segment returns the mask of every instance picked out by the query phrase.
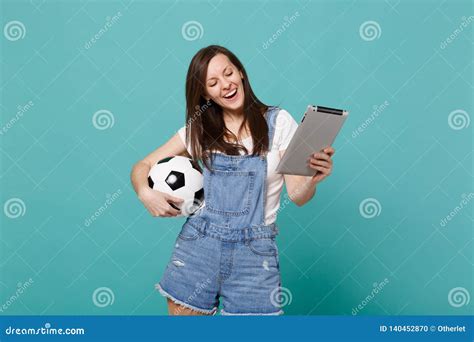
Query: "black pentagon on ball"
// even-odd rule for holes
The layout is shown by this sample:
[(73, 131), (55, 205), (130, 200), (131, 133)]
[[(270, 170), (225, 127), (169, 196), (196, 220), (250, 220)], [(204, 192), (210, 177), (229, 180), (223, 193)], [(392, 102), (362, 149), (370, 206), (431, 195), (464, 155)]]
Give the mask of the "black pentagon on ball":
[(148, 183), (149, 187), (153, 189), (154, 185), (154, 183), (153, 179), (149, 176), (148, 177)]
[(176, 171), (171, 171), (166, 178), (165, 181), (173, 191), (174, 191), (185, 186), (185, 178), (183, 173)]
[(175, 157), (168, 157), (166, 158), (165, 158), (157, 162), (157, 164), (165, 163), (169, 161), (173, 158)]
[(195, 192), (194, 197), (194, 204), (200, 205), (203, 202), (204, 198), (204, 190), (203, 188)]

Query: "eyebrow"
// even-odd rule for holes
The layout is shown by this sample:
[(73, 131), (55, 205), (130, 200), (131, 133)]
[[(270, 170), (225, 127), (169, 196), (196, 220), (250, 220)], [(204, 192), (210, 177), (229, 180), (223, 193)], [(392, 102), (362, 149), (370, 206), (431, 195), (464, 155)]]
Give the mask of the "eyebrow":
[[(223, 69), (223, 73), (224, 72), (230, 67), (232, 66), (229, 64)], [(206, 82), (215, 78), (217, 77), (210, 77), (212, 78), (208, 78), (206, 81)]]

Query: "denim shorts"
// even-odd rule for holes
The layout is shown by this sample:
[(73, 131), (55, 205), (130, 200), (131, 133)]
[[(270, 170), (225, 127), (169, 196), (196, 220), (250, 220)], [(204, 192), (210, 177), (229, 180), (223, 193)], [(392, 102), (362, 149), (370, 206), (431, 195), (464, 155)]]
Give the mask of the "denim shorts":
[(279, 304), (280, 288), (280, 276), (278, 250), (275, 241), (278, 230), (276, 224), (240, 229), (232, 229), (228, 227), (202, 221), (197, 218), (186, 222), (178, 235), (172, 255), (161, 280), (156, 286), (162, 295), (185, 307), (207, 314), (215, 314), (220, 303), (222, 304), (221, 315), (278, 315), (283, 313)]

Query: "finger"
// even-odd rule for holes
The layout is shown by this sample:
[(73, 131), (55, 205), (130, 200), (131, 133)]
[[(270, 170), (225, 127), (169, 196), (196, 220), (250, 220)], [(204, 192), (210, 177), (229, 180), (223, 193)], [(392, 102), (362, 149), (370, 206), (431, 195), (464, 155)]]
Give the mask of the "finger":
[(331, 166), (331, 162), (329, 162), (322, 160), (313, 159), (309, 162), (312, 164), (316, 166), (322, 166), (328, 168), (332, 167)]
[(168, 203), (170, 207), (174, 209), (179, 211), (180, 209), (180, 207), (174, 203), (172, 202), (170, 202)]
[(184, 199), (172, 196), (173, 195), (166, 194), (166, 197), (167, 201), (171, 201), (171, 202), (179, 204), (183, 202), (184, 200)]
[(172, 216), (176, 216), (182, 212), (178, 209), (178, 210), (174, 208), (170, 205), (167, 211), (167, 213), (171, 215)]
[(332, 162), (324, 160), (311, 158), (309, 161), (309, 163), (320, 166), (329, 167), (331, 167)]
[(317, 158), (311, 157), (307, 160), (309, 161), (313, 161), (314, 162), (319, 161), (323, 161), (327, 162), (332, 163), (332, 160), (330, 156), (328, 155), (321, 155)]
[(318, 171), (322, 172), (324, 174), (328, 175), (330, 173), (330, 169), (326, 168), (320, 166), (310, 165), (311, 168)]
[(312, 157), (315, 159), (330, 160), (330, 156), (328, 154), (319, 152), (320, 153), (314, 153)]
[(333, 147), (329, 146), (323, 149), (323, 151), (324, 153), (331, 154), (331, 155), (335, 153), (335, 149)]

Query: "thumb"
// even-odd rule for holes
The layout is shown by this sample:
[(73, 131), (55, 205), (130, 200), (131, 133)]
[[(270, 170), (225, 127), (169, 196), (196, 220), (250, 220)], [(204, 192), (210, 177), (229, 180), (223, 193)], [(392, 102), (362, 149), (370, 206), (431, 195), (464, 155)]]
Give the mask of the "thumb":
[(180, 203), (184, 201), (183, 199), (177, 197), (171, 196), (173, 195), (166, 194), (166, 196), (165, 196), (167, 200), (172, 202), (175, 203)]

